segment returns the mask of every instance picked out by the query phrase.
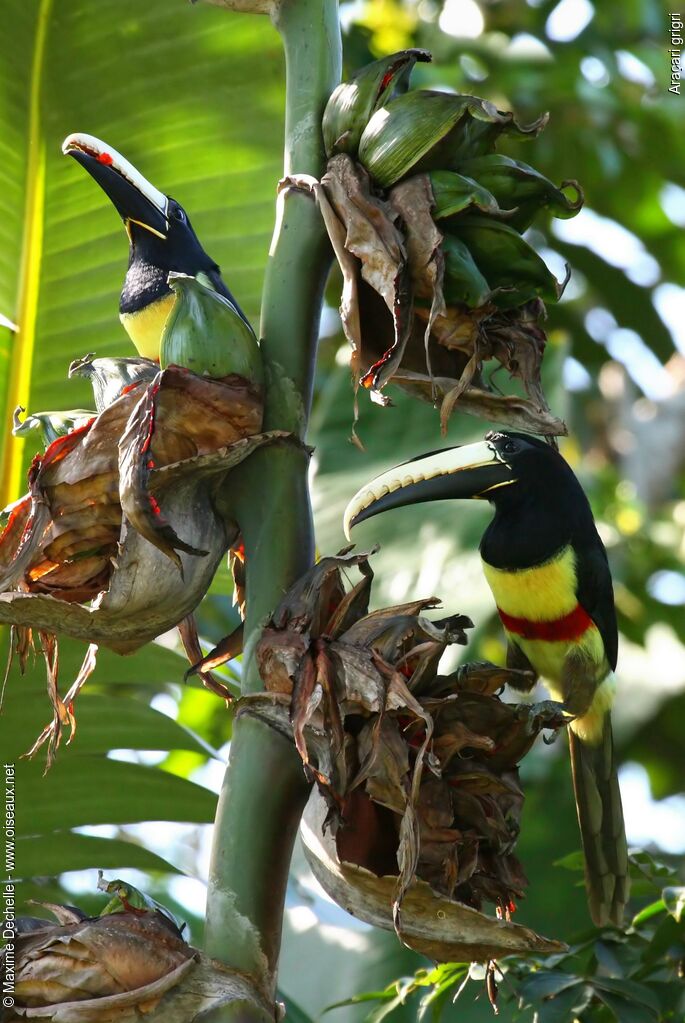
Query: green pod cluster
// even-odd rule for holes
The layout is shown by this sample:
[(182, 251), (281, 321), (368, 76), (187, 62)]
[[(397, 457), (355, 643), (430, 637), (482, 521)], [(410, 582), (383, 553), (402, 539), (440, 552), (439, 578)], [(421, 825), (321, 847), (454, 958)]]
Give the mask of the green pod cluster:
[(442, 235), (443, 291), (445, 302), (475, 308), (489, 302), (501, 308), (515, 308), (535, 298), (556, 302), (565, 288), (522, 236), (541, 209), (563, 218), (575, 216), (583, 204), (583, 191), (575, 180), (564, 181), (559, 187), (529, 165), (494, 151), (499, 140), (509, 137), (519, 141), (535, 137), (546, 125), (547, 115), (522, 126), (510, 111), (502, 111), (490, 102), (474, 96), (426, 90), (397, 93), (397, 83), (405, 83), (417, 59), (430, 59), (409, 49), (374, 62), (336, 90), (325, 112), (324, 129), (327, 153), (347, 152), (368, 171), (373, 192), (387, 193), (406, 179), (427, 174), (433, 199), (430, 213)]
[(167, 320), (162, 334), (160, 350), (160, 364), (162, 369), (172, 365), (184, 367), (199, 375), (220, 379), (236, 373), (261, 389), (263, 378), (263, 369), (260, 349), (254, 333), (231, 302), (193, 277), (171, 272), (168, 279), (169, 284), (176, 296), (176, 300)]
[(331, 95), (324, 111), (322, 129), (326, 153), (329, 158), (334, 154), (343, 152), (356, 156), (361, 135), (373, 113), (391, 97), (395, 90), (406, 82), (416, 62), (432, 60), (429, 52), (421, 49), (407, 49), (375, 61), (358, 71), (349, 81), (341, 83)]

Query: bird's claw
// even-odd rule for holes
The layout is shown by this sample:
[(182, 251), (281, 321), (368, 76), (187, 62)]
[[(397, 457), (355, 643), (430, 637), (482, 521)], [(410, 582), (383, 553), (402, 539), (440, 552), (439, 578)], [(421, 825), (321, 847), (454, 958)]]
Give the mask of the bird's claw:
[(523, 704), (519, 706), (519, 712), (522, 718), (525, 718), (527, 727), (530, 733), (537, 733), (545, 729), (553, 730), (554, 735), (543, 740), (549, 744), (555, 741), (558, 729), (565, 727), (573, 720), (573, 716), (568, 711), (563, 703), (550, 700), (545, 700), (531, 704)]

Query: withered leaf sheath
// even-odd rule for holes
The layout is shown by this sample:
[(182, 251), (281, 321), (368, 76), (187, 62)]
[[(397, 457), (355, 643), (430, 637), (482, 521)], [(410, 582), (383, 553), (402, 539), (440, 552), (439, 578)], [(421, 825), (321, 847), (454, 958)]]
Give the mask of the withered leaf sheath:
[[(537, 936), (509, 933), (503, 946), (479, 911), (488, 902), (508, 918), (528, 883), (514, 851), (524, 799), (516, 767), (542, 728), (559, 728), (564, 718), (553, 711), (503, 703), (494, 692), (508, 676), (504, 669), (478, 664), (449, 676), (438, 676), (439, 660), (449, 644), (464, 643), (470, 622), (463, 614), (431, 619), (425, 613), (439, 604), (435, 597), (368, 612), (372, 575), (367, 555), (348, 551), (324, 559), (291, 589), (266, 625), (255, 652), (267, 692), (242, 700), (239, 713), (256, 714), (294, 740), (306, 770), (326, 804), (326, 814), (316, 820), (328, 833), (304, 839), (318, 879), (349, 909), (383, 926), (394, 926), (409, 943), (438, 959), (453, 956), (456, 943), (463, 953), (465, 937), (476, 918), (486, 931), (471, 930), (472, 952), (498, 954), (513, 941), (519, 950), (536, 948)], [(455, 915), (451, 924), (440, 917), (444, 931), (442, 951), (434, 930), (424, 930), (426, 901), (440, 899)], [(344, 580), (353, 564), (361, 569), (361, 580), (347, 591)]]

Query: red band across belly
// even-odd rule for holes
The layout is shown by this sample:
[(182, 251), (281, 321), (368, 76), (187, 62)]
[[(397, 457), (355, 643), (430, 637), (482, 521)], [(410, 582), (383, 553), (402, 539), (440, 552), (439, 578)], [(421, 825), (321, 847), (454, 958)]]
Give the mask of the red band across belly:
[(523, 638), (531, 640), (558, 641), (568, 641), (576, 639), (583, 635), (586, 630), (594, 624), (591, 618), (578, 603), (575, 608), (565, 616), (554, 620), (544, 621), (536, 621), (512, 616), (498, 608), (500, 618), (506, 630)]

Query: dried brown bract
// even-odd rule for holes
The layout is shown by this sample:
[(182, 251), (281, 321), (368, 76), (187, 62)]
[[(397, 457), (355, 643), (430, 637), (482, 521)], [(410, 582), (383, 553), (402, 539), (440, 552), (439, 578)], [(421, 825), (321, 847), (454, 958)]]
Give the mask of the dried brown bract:
[(135, 1023), (143, 1018), (151, 1023), (184, 1023), (205, 1013), (226, 1011), (234, 1003), (242, 1007), (249, 1005), (254, 1019), (274, 1020), (273, 1006), (249, 979), (189, 946), (164, 907), (144, 904), (152, 901), (132, 890), (129, 903), (125, 891), (117, 909), (110, 903), (99, 917), (88, 917), (75, 907), (41, 903), (57, 920), (57, 924), (38, 917), (17, 917), (14, 936), (0, 953), (0, 974), (6, 986), (2, 990), (13, 992), (13, 1006), (8, 998), (0, 1014), (3, 1021), (30, 1019), (66, 1023)]
[(54, 924), (37, 918), (17, 921), (21, 928), (11, 945), (12, 961), (5, 952), (3, 965), (13, 973), (16, 1019), (29, 1018), (98, 1020), (139, 1018), (138, 1013), (150, 1012), (193, 966), (196, 953), (183, 939), (169, 919), (162, 912), (134, 910), (89, 919), (71, 907), (52, 907), (59, 922)]
[[(309, 776), (314, 780), (327, 810), (312, 809), (322, 829), (310, 845), (328, 862), (314, 871), (356, 913), (359, 899), (344, 894), (345, 886), (364, 876), (364, 900), (374, 891), (372, 923), (381, 915), (407, 939), (409, 904), (439, 896), (449, 905), (460, 904), (459, 920), (490, 902), (507, 921), (517, 899), (523, 897), (527, 881), (514, 852), (524, 798), (516, 767), (543, 728), (559, 728), (564, 721), (554, 705), (533, 707), (505, 703), (496, 695), (512, 672), (489, 664), (466, 665), (448, 677), (437, 674), (439, 661), (448, 645), (465, 643), (470, 620), (461, 614), (435, 620), (425, 614), (439, 604), (435, 597), (368, 612), (372, 577), (367, 555), (347, 551), (321, 561), (290, 590), (265, 627), (255, 652), (267, 693), (242, 699), (240, 712), (258, 715), (293, 739)], [(362, 579), (346, 591), (345, 576), (356, 565)], [(496, 942), (497, 923), (489, 955), (506, 954)], [(540, 947), (526, 936), (522, 949)], [(480, 952), (487, 943), (482, 935), (476, 942)]]
[[(74, 728), (72, 702), (94, 666), (96, 649), (100, 644), (126, 654), (182, 622), (185, 646), (193, 647), (191, 614), (208, 589), (222, 556), (238, 539), (238, 528), (216, 507), (215, 494), (227, 473), (260, 445), (285, 437), (280, 431), (262, 435), (262, 393), (258, 384), (236, 374), (216, 380), (174, 365), (151, 376), (145, 359), (147, 372), (122, 388), (109, 389), (116, 396), (85, 424), (70, 429), (34, 458), (29, 474), (29, 493), (14, 506), (0, 538), (0, 621), (12, 624), (14, 644), (22, 669), (33, 635), (39, 635), (46, 660), (54, 718), (31, 752), (49, 739), (49, 763), (59, 742), (61, 727)], [(63, 700), (58, 694), (55, 637), (62, 633), (90, 642), (89, 652), (78, 678)], [(121, 359), (89, 361), (110, 382)], [(216, 689), (208, 674), (202, 679)]]

